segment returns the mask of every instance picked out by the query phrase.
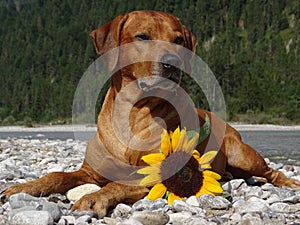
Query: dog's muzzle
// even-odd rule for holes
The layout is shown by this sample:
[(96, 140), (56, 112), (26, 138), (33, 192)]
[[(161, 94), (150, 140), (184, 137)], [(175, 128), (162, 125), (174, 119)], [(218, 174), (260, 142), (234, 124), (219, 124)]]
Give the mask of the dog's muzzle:
[(162, 60), (158, 63), (159, 67), (159, 74), (156, 74), (153, 76), (138, 79), (138, 84), (140, 88), (144, 91), (148, 91), (154, 89), (167, 89), (171, 91), (179, 85), (182, 77), (182, 72), (180, 68), (182, 62), (178, 56), (173, 54), (166, 54), (160, 59)]

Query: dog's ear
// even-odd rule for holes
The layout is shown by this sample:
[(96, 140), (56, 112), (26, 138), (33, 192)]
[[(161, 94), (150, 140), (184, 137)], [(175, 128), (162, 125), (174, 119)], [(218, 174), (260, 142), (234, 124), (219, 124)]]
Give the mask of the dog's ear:
[(196, 37), (184, 26), (182, 24), (182, 28), (184, 36), (184, 41), (185, 47), (189, 49), (192, 52), (186, 52), (186, 59), (184, 61), (185, 68), (187, 73), (190, 74), (191, 72), (191, 66), (189, 61), (194, 55), (196, 51), (197, 43)]
[[(90, 36), (93, 41), (96, 51), (99, 56), (101, 56), (105, 53), (119, 46), (121, 32), (124, 25), (128, 17), (127, 13), (124, 15), (120, 15), (110, 22), (107, 23), (95, 30), (93, 30), (90, 34)], [(112, 71), (115, 67), (117, 65), (118, 59), (118, 50), (117, 50), (112, 54), (114, 55), (107, 58), (103, 58), (107, 65), (108, 69), (108, 70)]]
[(182, 26), (184, 37), (184, 43), (186, 48), (187, 48), (194, 53), (196, 52), (197, 41), (195, 36), (184, 26)]

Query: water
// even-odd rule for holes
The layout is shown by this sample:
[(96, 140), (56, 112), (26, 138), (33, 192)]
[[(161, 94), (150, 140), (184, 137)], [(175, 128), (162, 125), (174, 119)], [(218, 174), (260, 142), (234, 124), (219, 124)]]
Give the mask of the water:
[[(280, 162), (286, 164), (300, 165), (300, 130), (287, 131), (278, 130), (274, 131), (240, 131), (243, 141), (248, 144), (258, 151), (262, 156), (270, 159), (271, 161), (279, 163)], [(58, 139), (63, 140), (70, 139), (74, 139), (74, 135), (76, 139), (85, 140), (89, 140), (94, 134), (94, 132), (76, 132), (76, 135), (72, 132), (58, 132), (0, 132), (0, 140), (9, 137), (23, 137), (35, 139), (45, 139), (43, 138), (52, 139)]]
[(291, 164), (300, 166), (300, 130), (295, 130), (293, 131), (240, 131), (243, 141), (251, 146), (259, 152), (260, 154), (274, 162), (281, 162), (285, 164)]

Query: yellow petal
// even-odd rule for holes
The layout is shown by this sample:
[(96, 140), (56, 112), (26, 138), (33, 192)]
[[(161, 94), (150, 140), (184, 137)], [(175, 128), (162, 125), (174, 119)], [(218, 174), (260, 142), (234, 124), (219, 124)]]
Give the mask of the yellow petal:
[(197, 132), (190, 140), (187, 144), (187, 146), (184, 146), (185, 151), (190, 154), (192, 153), (197, 142), (199, 137), (199, 135)]
[(184, 144), (188, 142), (187, 141), (186, 128), (182, 129), (180, 133), (180, 137), (176, 147), (177, 148), (173, 149), (175, 151), (180, 150), (184, 150)]
[(210, 152), (206, 152), (200, 159), (200, 162), (201, 166), (203, 164), (209, 164), (214, 158), (218, 152), (219, 151), (208, 151)]
[[(201, 170), (211, 169), (212, 168), (210, 164), (201, 164), (200, 166)], [(200, 165), (200, 160), (198, 160), (198, 161)]]
[(156, 184), (161, 182), (161, 176), (160, 178), (159, 174), (151, 174), (147, 176), (140, 181), (140, 185), (145, 186), (152, 186)]
[(209, 180), (206, 178), (204, 178), (203, 183), (203, 187), (209, 191), (213, 193), (220, 193), (220, 195), (223, 191), (221, 186), (217, 181), (212, 178), (210, 178), (214, 180), (215, 181)]
[(171, 192), (168, 197), (168, 204), (171, 205), (172, 205), (175, 200), (182, 200), (182, 198), (178, 196)]
[[(192, 154), (195, 159), (199, 161), (200, 160), (200, 153), (196, 150), (194, 150)], [(199, 163), (200, 163), (201, 162), (199, 162)]]
[(166, 158), (164, 154), (162, 153), (154, 153), (146, 155), (145, 155), (140, 158), (145, 162), (150, 165), (153, 165), (161, 162)]
[(172, 149), (175, 150), (178, 145), (180, 138), (181, 133), (179, 127), (172, 133)]
[(167, 189), (162, 183), (158, 183), (154, 185), (150, 191), (147, 197), (147, 199), (151, 200), (155, 200), (159, 198), (162, 198), (167, 190)]
[(205, 177), (208, 176), (213, 178), (217, 180), (220, 180), (221, 178), (222, 177), (218, 174), (212, 171), (206, 170), (204, 171), (203, 172), (203, 173)]
[(143, 168), (138, 170), (137, 173), (142, 174), (150, 174), (148, 175), (153, 174), (159, 174), (160, 172), (160, 167), (158, 166), (147, 166)]
[(171, 146), (170, 137), (167, 131), (164, 129), (162, 134), (161, 137), (161, 149), (164, 155), (167, 156), (171, 153), (172, 149)]
[(198, 196), (205, 194), (215, 195), (215, 194), (209, 191), (205, 188), (202, 187), (198, 193), (196, 193), (196, 197), (200, 197)]

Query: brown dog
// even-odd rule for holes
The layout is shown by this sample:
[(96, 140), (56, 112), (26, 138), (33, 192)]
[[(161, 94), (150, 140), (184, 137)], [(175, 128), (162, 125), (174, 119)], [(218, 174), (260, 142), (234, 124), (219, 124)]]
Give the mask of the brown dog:
[[(100, 217), (105, 216), (109, 207), (121, 202), (132, 203), (144, 197), (148, 192), (147, 188), (139, 186), (127, 185), (125, 176), (129, 177), (135, 168), (122, 171), (122, 168), (132, 165), (137, 166), (142, 165), (141, 156), (157, 150), (163, 125), (152, 118), (158, 117), (164, 120), (164, 127), (172, 131), (181, 124), (180, 118), (173, 105), (163, 99), (149, 96), (141, 100), (140, 96), (144, 94), (146, 89), (155, 86), (157, 82), (141, 81), (142, 78), (154, 76), (164, 77), (176, 84), (180, 82), (181, 74), (173, 64), (187, 64), (182, 52), (176, 47), (184, 47), (195, 53), (196, 39), (180, 22), (177, 18), (166, 13), (149, 11), (136, 11), (125, 15), (121, 15), (112, 21), (95, 30), (91, 34), (97, 52), (100, 56), (114, 48), (133, 42), (143, 46), (146, 40), (158, 40), (171, 43), (174, 48), (166, 48), (160, 47), (160, 51), (153, 52), (152, 47), (145, 47), (142, 52), (137, 46), (130, 46), (127, 52), (122, 51), (118, 52), (117, 57), (106, 57), (105, 60), (109, 69), (115, 71), (112, 77), (111, 85), (108, 91), (98, 119), (97, 133), (87, 146), (85, 159), (80, 170), (68, 173), (62, 172), (51, 173), (35, 181), (23, 184), (13, 185), (3, 192), (7, 197), (19, 192), (25, 192), (35, 196), (48, 195), (52, 193), (64, 193), (70, 189), (85, 183), (93, 183), (103, 187), (100, 191), (86, 195), (76, 202), (73, 208), (84, 210), (92, 209), (98, 213)], [(207, 114), (211, 122), (211, 134), (196, 148), (202, 153), (207, 149), (221, 149), (213, 163), (213, 170), (222, 175), (227, 171), (231, 172), (234, 177), (247, 179), (252, 176), (263, 177), (276, 186), (300, 187), (300, 182), (286, 177), (280, 172), (268, 167), (263, 158), (253, 149), (242, 142), (240, 135), (236, 130), (212, 113), (198, 109), (187, 112), (193, 117), (199, 120), (199, 124), (203, 124)], [(134, 148), (136, 141), (131, 138), (122, 141), (111, 124), (117, 122), (122, 134), (122, 126), (129, 126), (132, 133), (141, 140), (149, 140), (149, 136), (153, 142), (149, 141), (140, 147), (148, 151), (138, 151)], [(137, 62), (117, 68), (121, 64), (129, 58), (134, 61), (146, 54), (152, 54), (164, 62), (153, 62), (149, 61)], [(127, 118), (122, 118), (122, 111), (126, 111), (130, 105), (133, 105)], [(163, 88), (175, 90), (178, 85), (168, 85)], [(117, 101), (119, 109), (115, 115), (112, 111)], [(187, 103), (179, 99), (184, 109)], [(193, 125), (187, 122), (186, 126), (193, 129)], [(169, 95), (177, 98), (176, 94)]]

